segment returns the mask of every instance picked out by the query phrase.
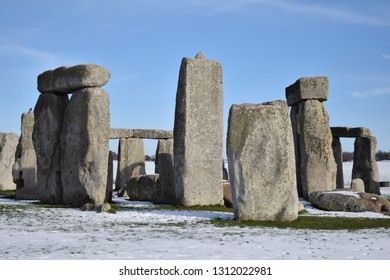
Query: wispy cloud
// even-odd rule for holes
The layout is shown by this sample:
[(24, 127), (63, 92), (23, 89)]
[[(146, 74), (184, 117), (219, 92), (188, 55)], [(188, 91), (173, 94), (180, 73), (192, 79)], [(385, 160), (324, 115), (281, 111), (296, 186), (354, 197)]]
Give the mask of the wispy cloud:
[(390, 60), (390, 54), (381, 54), (381, 57), (385, 59)]
[(352, 96), (356, 98), (363, 98), (375, 96), (390, 95), (390, 87), (384, 87), (380, 88), (376, 88), (371, 90), (366, 91), (356, 92), (351, 93)]
[[(204, 13), (240, 13), (247, 12), (256, 13), (256, 11), (264, 11), (258, 7), (268, 7), (273, 9), (285, 11), (294, 14), (299, 14), (313, 16), (319, 16), (350, 24), (359, 24), (371, 26), (390, 26), (390, 19), (387, 17), (382, 17), (377, 14), (373, 15), (366, 14), (364, 10), (361, 13), (352, 11), (348, 8), (344, 8), (340, 6), (321, 5), (311, 4), (305, 1), (266, 0), (193, 0), (185, 1), (170, 0), (166, 1), (163, 1), (165, 8), (175, 6), (175, 9), (169, 9), (171, 11), (175, 13), (185, 12)], [(158, 5), (155, 1), (148, 2), (153, 6)], [(162, 10), (169, 11), (166, 8)]]
[(48, 52), (27, 47), (19, 45), (1, 44), (0, 45), (0, 56), (3, 55), (19, 57), (25, 58), (29, 59), (42, 61), (46, 63), (50, 63), (56, 60), (55, 56), (52, 54)]

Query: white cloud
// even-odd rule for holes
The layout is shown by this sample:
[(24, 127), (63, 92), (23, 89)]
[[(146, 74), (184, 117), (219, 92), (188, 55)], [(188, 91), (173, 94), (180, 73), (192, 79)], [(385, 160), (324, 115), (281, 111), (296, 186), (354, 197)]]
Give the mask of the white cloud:
[(389, 60), (390, 60), (390, 55), (388, 54), (381, 54), (382, 58)]
[(46, 63), (48, 62), (52, 62), (55, 60), (55, 56), (52, 54), (48, 52), (31, 48), (19, 45), (0, 44), (0, 56), (6, 54), (7, 56), (12, 55), (12, 56), (21, 57), (34, 60), (38, 60), (42, 61)]
[(384, 87), (380, 88), (376, 88), (371, 90), (366, 91), (356, 92), (351, 93), (352, 96), (358, 98), (364, 98), (372, 96), (379, 96), (386, 95), (390, 95), (390, 87)]

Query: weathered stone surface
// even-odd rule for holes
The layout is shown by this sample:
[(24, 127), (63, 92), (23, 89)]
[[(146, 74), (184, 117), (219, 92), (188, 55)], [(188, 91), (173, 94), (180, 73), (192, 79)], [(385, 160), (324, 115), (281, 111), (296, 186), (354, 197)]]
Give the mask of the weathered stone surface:
[(359, 212), (368, 211), (372, 212), (383, 213), (389, 216), (390, 212), (390, 202), (385, 198), (379, 195), (367, 193), (360, 193), (344, 191), (335, 191), (331, 192), (312, 192), (309, 196), (309, 200), (312, 205), (318, 208), (329, 211), (336, 211)]
[(293, 137), (287, 104), (283, 100), (255, 105), (251, 104), (233, 105), (230, 110), (228, 126), (227, 148), (229, 175), (235, 212), (235, 219), (240, 220), (254, 220), (291, 221), (297, 219), (299, 205), (296, 182)]
[(61, 138), (61, 174), (63, 190), (63, 203), (80, 206), (86, 203), (103, 204), (106, 196), (107, 177), (109, 149), (108, 145), (110, 129), (109, 96), (103, 89), (97, 88), (88, 88), (77, 91), (73, 94), (65, 114)]
[(230, 183), (228, 180), (223, 180), (223, 189), (224, 205), (229, 208), (233, 208), (233, 201), (231, 188)]
[(36, 154), (37, 162), (37, 190), (41, 195), (40, 202), (51, 204), (58, 204), (62, 202), (61, 166), (60, 165), (60, 137), (63, 123), (63, 119), (68, 103), (68, 97), (65, 95), (58, 95), (50, 93), (42, 93), (39, 97), (34, 110), (34, 117), (33, 142)]
[(344, 127), (331, 127), (331, 130), (333, 137), (355, 138), (358, 137), (369, 137), (371, 136), (371, 132), (368, 128), (358, 127), (354, 128)]
[(363, 180), (359, 178), (354, 178), (356, 179), (353, 179), (351, 183), (350, 190), (353, 192), (365, 192), (364, 180), (363, 182)]
[(130, 138), (133, 138), (134, 134), (134, 129), (130, 129), (116, 128), (111, 128), (110, 131), (110, 139)]
[(85, 204), (81, 206), (80, 210), (83, 211), (95, 211), (98, 213), (105, 212), (109, 212), (111, 209), (111, 205), (108, 203), (99, 204), (85, 203)]
[(127, 182), (125, 188), (126, 191), (129, 196), (130, 200), (143, 201), (151, 201), (155, 203), (159, 203), (161, 195), (159, 178), (159, 174), (148, 174), (130, 178)]
[(317, 100), (308, 100), (292, 107), (291, 116), (295, 136), (294, 140), (296, 148), (297, 170), (297, 176), (300, 176), (300, 180), (297, 179), (299, 192), (301, 196), (307, 199), (309, 194), (314, 191), (328, 191), (336, 189), (336, 180), (337, 168), (333, 153), (332, 144), (333, 138), (329, 126), (329, 117), (324, 107), (323, 103)]
[(336, 163), (337, 168), (336, 181), (336, 188), (339, 189), (343, 189), (344, 187), (343, 165), (342, 154), (342, 148), (341, 143), (339, 138), (333, 136), (333, 140), (332, 145), (333, 153)]
[(38, 91), (42, 93), (71, 93), (80, 89), (88, 87), (101, 87), (107, 83), (111, 75), (109, 71), (105, 68), (101, 66), (94, 64), (83, 64), (70, 67), (60, 67), (54, 70), (50, 70), (44, 72), (38, 76)]
[(155, 164), (155, 173), (159, 174), (160, 190), (160, 194), (159, 203), (166, 204), (174, 204), (176, 200), (175, 199), (174, 174), (173, 149), (173, 139), (160, 139), (157, 146)]
[(307, 78), (302, 78), (298, 79), (295, 83), (286, 88), (286, 96), (289, 107), (305, 101), (308, 100), (313, 100), (326, 101), (328, 98), (328, 77), (309, 77)]
[(15, 190), (16, 186), (13, 181), (12, 172), (12, 168), (15, 161), (15, 154), (18, 143), (19, 137), (16, 133), (0, 133), (0, 190)]
[(133, 137), (135, 138), (150, 139), (172, 139), (173, 137), (173, 131), (169, 130), (165, 130), (149, 129), (134, 129), (134, 133)]
[(205, 59), (203, 55), (198, 54), (196, 59), (183, 58), (180, 69), (176, 100), (174, 135), (175, 191), (177, 203), (186, 206), (223, 204), (222, 170), (221, 163), (223, 144), (223, 106), (222, 83), (222, 68), (219, 62)]
[(145, 167), (145, 160), (144, 143), (142, 139), (128, 139), (122, 138), (119, 140), (118, 151), (118, 158), (117, 173), (115, 182), (116, 190), (122, 189), (130, 178), (146, 174)]
[(21, 134), (15, 156), (15, 162), (12, 169), (13, 180), (17, 187), (17, 190), (15, 195), (15, 199), (40, 200), (41, 190), (37, 186), (37, 168), (36, 155), (33, 143), (32, 137), (34, 125), (34, 112), (29, 112), (27, 113), (23, 113), (21, 117)]
[(371, 136), (372, 137), (360, 137), (356, 138), (355, 143), (354, 156), (354, 160), (352, 172), (352, 179), (360, 178), (364, 181), (365, 189), (366, 193), (371, 193), (380, 194), (379, 181), (379, 173), (377, 164), (376, 159), (376, 138)]
[(109, 150), (108, 163), (107, 177), (106, 196), (104, 202), (106, 203), (110, 203), (112, 202), (113, 192), (113, 184), (114, 180), (113, 175), (113, 157), (114, 159), (113, 152)]

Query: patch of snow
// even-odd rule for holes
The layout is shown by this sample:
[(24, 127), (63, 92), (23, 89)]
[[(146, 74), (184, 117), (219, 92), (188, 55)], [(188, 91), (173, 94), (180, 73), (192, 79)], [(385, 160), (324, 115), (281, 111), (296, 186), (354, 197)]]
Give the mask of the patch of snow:
[(360, 198), (359, 194), (357, 192), (347, 191), (333, 191), (329, 193), (334, 193), (341, 194), (347, 196), (352, 196), (358, 198)]

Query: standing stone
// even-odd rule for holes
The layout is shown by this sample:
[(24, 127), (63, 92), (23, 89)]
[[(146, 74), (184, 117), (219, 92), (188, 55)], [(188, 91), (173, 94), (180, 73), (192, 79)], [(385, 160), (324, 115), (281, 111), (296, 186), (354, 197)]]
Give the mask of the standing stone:
[(115, 184), (117, 190), (123, 189), (130, 178), (146, 174), (145, 167), (145, 160), (144, 143), (143, 139), (132, 139), (122, 138), (119, 140), (118, 153), (118, 157), (117, 174)]
[(322, 102), (328, 99), (328, 81), (327, 77), (316, 77), (312, 78), (300, 78), (293, 84), (286, 88), (286, 94), (288, 105), (292, 106), (291, 114), (291, 118), (294, 136), (294, 140), (296, 156), (297, 177), (300, 176), (297, 180), (299, 195), (307, 199), (309, 194), (314, 191), (328, 191), (336, 189), (336, 180), (337, 168), (332, 149), (332, 143), (333, 137), (329, 125), (329, 117)]
[(61, 163), (63, 194), (63, 203), (80, 206), (86, 203), (91, 203), (99, 205), (104, 203), (106, 195), (109, 145), (108, 147), (110, 128), (109, 97), (106, 91), (100, 88), (86, 88), (73, 93), (64, 117), (64, 121), (61, 136)]
[(365, 192), (365, 187), (364, 182), (363, 180), (359, 178), (356, 178), (352, 180), (350, 188), (350, 191), (355, 192)]
[(60, 137), (63, 124), (63, 119), (68, 103), (68, 99), (67, 95), (58, 95), (51, 93), (42, 93), (39, 97), (36, 105), (34, 109), (34, 117), (33, 142), (36, 154), (37, 162), (37, 190), (41, 195), (41, 202), (51, 204), (58, 204), (62, 202), (61, 166), (60, 165)]
[(195, 59), (183, 58), (180, 69), (176, 100), (174, 132), (175, 193), (178, 204), (186, 206), (223, 204), (223, 194), (221, 160), (223, 145), (223, 105), (222, 82), (222, 68), (219, 62), (205, 59), (202, 53), (198, 53)]
[(376, 138), (372, 136), (366, 137), (357, 137), (355, 141), (354, 158), (353, 168), (352, 173), (352, 179), (361, 178), (364, 182), (365, 188), (365, 192), (369, 193), (380, 194), (379, 179), (379, 173), (377, 164), (376, 159)]
[(105, 203), (110, 203), (112, 202), (113, 186), (113, 180), (114, 182), (113, 173), (113, 160), (114, 156), (112, 151), (109, 151), (108, 161), (107, 180), (106, 192)]
[(15, 156), (16, 148), (18, 144), (19, 136), (14, 133), (0, 133), (0, 190), (15, 190), (16, 186), (13, 181), (12, 172), (12, 167), (15, 161)]
[(15, 197), (16, 199), (39, 200), (41, 195), (40, 190), (37, 186), (37, 168), (36, 155), (35, 151), (32, 137), (34, 125), (34, 112), (29, 112), (27, 113), (23, 113), (21, 117), (21, 134), (17, 148), (15, 156), (15, 163), (13, 166), (12, 175), (13, 173), (13, 181), (17, 184), (17, 189)]
[(233, 105), (230, 110), (228, 125), (227, 148), (229, 174), (235, 212), (235, 219), (240, 220), (283, 221), (291, 221), (297, 219), (298, 215), (299, 204), (296, 183), (294, 148), (291, 124), (288, 114), (288, 108), (286, 103), (282, 101), (275, 101), (262, 104), (255, 104)]
[(155, 172), (159, 174), (160, 194), (159, 203), (166, 204), (174, 204), (175, 202), (174, 174), (173, 149), (173, 139), (159, 139), (157, 147), (155, 165)]
[(344, 187), (343, 165), (342, 152), (342, 147), (341, 142), (339, 137), (333, 137), (332, 147), (333, 151), (334, 158), (335, 158), (337, 168), (336, 181), (336, 188), (339, 189), (343, 189)]

